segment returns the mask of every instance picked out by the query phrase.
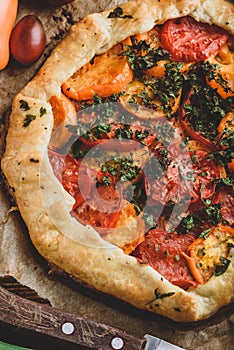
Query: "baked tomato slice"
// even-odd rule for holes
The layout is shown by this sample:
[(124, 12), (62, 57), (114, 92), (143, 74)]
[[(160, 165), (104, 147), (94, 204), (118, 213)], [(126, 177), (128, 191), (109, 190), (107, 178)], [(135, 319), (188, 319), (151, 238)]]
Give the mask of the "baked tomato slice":
[(204, 201), (208, 199), (212, 200), (218, 183), (223, 175), (225, 175), (223, 166), (219, 165), (214, 159), (209, 159), (209, 155), (206, 151), (198, 150), (191, 152), (184, 151), (174, 144), (167, 149), (161, 148), (155, 155), (156, 161), (151, 159), (150, 158), (144, 169), (144, 185), (146, 194), (148, 198), (147, 202), (151, 207), (159, 204), (166, 206), (173, 204), (177, 204), (183, 201), (184, 203), (189, 201), (190, 204), (197, 204), (201, 205)]
[(106, 184), (106, 183), (102, 181), (103, 177), (103, 173), (97, 172), (95, 177), (93, 172), (91, 183), (91, 189), (87, 200), (80, 205), (73, 208), (73, 214), (76, 216), (77, 220), (84, 224), (87, 224), (93, 227), (101, 234), (107, 234), (112, 231), (108, 229), (113, 229), (118, 221), (120, 215), (122, 199), (122, 193), (121, 189), (116, 189), (116, 186), (114, 182), (114, 178), (110, 175), (105, 174), (105, 178), (109, 179), (111, 183)]
[(215, 192), (218, 183), (223, 174), (223, 167), (217, 163), (214, 159), (209, 159), (207, 151), (198, 150), (195, 152), (191, 152), (190, 154), (192, 162), (193, 171), (191, 175), (192, 187), (190, 187), (191, 203), (197, 203), (197, 202), (201, 203), (207, 199), (211, 199)]
[(65, 190), (75, 199), (75, 203), (72, 209), (74, 209), (83, 203), (86, 199), (89, 194), (91, 187), (91, 178), (90, 169), (83, 165), (79, 162), (69, 155), (66, 155), (65, 160), (66, 165), (63, 171), (62, 176), (62, 184)]
[(57, 179), (61, 182), (62, 182), (62, 175), (63, 171), (66, 167), (65, 159), (65, 155), (60, 154), (51, 150), (48, 150), (48, 154), (49, 158), (51, 164), (55, 175)]
[(226, 223), (224, 224), (234, 227), (234, 191), (232, 188), (228, 187), (221, 187), (216, 193), (214, 197), (213, 204), (220, 204), (221, 205), (220, 212), (222, 216), (222, 220)]
[[(109, 233), (104, 230), (106, 228), (113, 228), (118, 220), (120, 215), (122, 199), (122, 190), (120, 187), (116, 190), (116, 183), (115, 179), (112, 175), (99, 172), (89, 168), (78, 161), (69, 155), (64, 156), (49, 150), (49, 156), (55, 175), (62, 184), (64, 188), (75, 200), (72, 213), (81, 223), (90, 225), (100, 230), (100, 233)], [(110, 183), (106, 183), (102, 177), (110, 179)]]
[(152, 267), (172, 283), (184, 289), (186, 289), (193, 285), (197, 284), (193, 278), (187, 265), (186, 259), (183, 257), (182, 253), (188, 252), (188, 247), (196, 239), (192, 234), (180, 235), (174, 233), (168, 234), (167, 232), (154, 229), (148, 232), (144, 240), (136, 249), (132, 254), (134, 256), (139, 259), (140, 262), (148, 264)]
[[(218, 122), (216, 122), (217, 125), (215, 126), (215, 121), (208, 112), (206, 120), (204, 117), (208, 111), (203, 108), (201, 110), (200, 101), (200, 96), (198, 96), (193, 88), (191, 88), (188, 93), (183, 103), (179, 108), (179, 112), (178, 114), (180, 127), (182, 128), (186, 135), (188, 135), (191, 139), (196, 141), (200, 144), (207, 149), (217, 150), (221, 148), (217, 142), (218, 128)], [(196, 115), (199, 112), (202, 118), (198, 119)]]
[(228, 36), (224, 30), (215, 25), (210, 25), (206, 23), (197, 22), (196, 20), (187, 16), (185, 17), (177, 18), (169, 20), (164, 24), (160, 33), (160, 39), (162, 47), (170, 53), (173, 60), (185, 62), (195, 62), (204, 60), (217, 51), (226, 43)]

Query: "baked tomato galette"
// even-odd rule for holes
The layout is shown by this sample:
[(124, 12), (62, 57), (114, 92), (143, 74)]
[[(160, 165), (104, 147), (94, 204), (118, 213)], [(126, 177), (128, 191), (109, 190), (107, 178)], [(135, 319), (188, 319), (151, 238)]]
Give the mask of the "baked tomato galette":
[(35, 247), (44, 258), (77, 279), (100, 291), (111, 294), (136, 306), (168, 317), (178, 321), (194, 321), (206, 318), (233, 300), (234, 278), (233, 254), (234, 234), (234, 183), (233, 179), (234, 163), (234, 4), (225, 0), (183, 1), (148, 0), (128, 2), (108, 11), (87, 16), (79, 23), (74, 25), (65, 39), (57, 46), (36, 76), (14, 99), (2, 167)]

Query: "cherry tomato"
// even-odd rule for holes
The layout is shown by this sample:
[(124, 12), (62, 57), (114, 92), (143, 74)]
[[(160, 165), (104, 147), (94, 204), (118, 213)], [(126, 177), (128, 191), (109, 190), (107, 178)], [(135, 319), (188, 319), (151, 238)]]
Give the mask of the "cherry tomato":
[(204, 60), (217, 51), (225, 44), (228, 39), (228, 36), (224, 30), (215, 25), (210, 25), (206, 23), (197, 22), (197, 21), (189, 16), (180, 18), (168, 20), (163, 26), (160, 34), (160, 38), (162, 46), (165, 49), (171, 54), (173, 60), (185, 62), (194, 62)]
[(74, 1), (75, 0), (43, 0), (43, 2), (48, 4), (51, 5), (56, 5), (60, 6), (61, 5), (70, 3)]
[(188, 246), (193, 242), (195, 238), (192, 234), (180, 235), (174, 233), (168, 234), (167, 232), (154, 229), (148, 232), (145, 239), (136, 249), (132, 254), (140, 260), (140, 261), (148, 264), (170, 281), (172, 283), (182, 288), (187, 289), (189, 286), (198, 284), (194, 280), (190, 272), (185, 259), (181, 254), (181, 252), (188, 252)]
[(16, 61), (24, 65), (30, 65), (37, 61), (41, 56), (44, 51), (46, 43), (46, 35), (42, 24), (40, 20), (36, 16), (32, 15), (27, 15), (20, 20), (13, 29), (10, 40), (10, 49), (12, 54)]

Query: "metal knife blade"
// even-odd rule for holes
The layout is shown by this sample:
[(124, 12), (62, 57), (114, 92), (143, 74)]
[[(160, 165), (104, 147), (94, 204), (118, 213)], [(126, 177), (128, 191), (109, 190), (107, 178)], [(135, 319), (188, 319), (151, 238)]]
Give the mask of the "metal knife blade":
[(177, 350), (181, 348), (147, 334), (142, 338), (134, 336), (120, 329), (105, 324), (64, 312), (49, 306), (36, 303), (13, 294), (0, 286), (0, 321), (42, 334), (46, 335), (88, 348), (98, 350)]
[(144, 337), (146, 340), (146, 345), (144, 349), (142, 350), (184, 350), (184, 349), (161, 339), (148, 334), (147, 333)]

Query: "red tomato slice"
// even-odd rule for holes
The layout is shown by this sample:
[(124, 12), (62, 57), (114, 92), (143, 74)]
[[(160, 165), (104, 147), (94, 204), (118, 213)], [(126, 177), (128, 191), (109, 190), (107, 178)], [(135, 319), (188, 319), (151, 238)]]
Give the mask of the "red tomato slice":
[[(208, 152), (200, 150), (195, 151), (183, 156), (182, 150), (177, 150), (181, 152), (181, 156), (176, 153), (176, 145), (172, 145), (174, 146), (169, 148), (170, 164), (160, 178), (154, 177), (153, 171), (146, 171), (146, 175), (144, 175), (144, 185), (146, 194), (149, 198), (147, 203), (151, 206), (154, 206), (159, 203), (166, 206), (170, 203), (178, 203), (185, 199), (191, 204), (197, 203), (202, 204), (205, 199), (211, 199), (215, 192), (216, 186), (221, 176), (220, 166), (212, 159), (207, 159)], [(157, 170), (155, 167), (155, 174), (157, 174)]]
[(65, 157), (66, 167), (63, 172), (62, 177), (62, 183), (65, 190), (75, 199), (75, 203), (73, 207), (73, 210), (84, 202), (88, 196), (91, 188), (91, 177), (90, 170), (86, 166), (80, 165), (79, 162), (69, 155)]
[(191, 89), (188, 94), (182, 106), (180, 106), (179, 111), (179, 124), (181, 127), (190, 138), (196, 141), (201, 144), (205, 148), (214, 150), (218, 150), (220, 147), (216, 142), (212, 142), (210, 139), (206, 138), (203, 136), (198, 132), (194, 130), (192, 126), (189, 122), (188, 119), (189, 115), (186, 115), (185, 110), (183, 106), (187, 105), (192, 105), (191, 99), (192, 99), (194, 93), (194, 89)]
[(193, 165), (193, 172), (194, 180), (192, 184), (192, 188), (190, 192), (191, 198), (191, 203), (201, 202), (206, 199), (211, 199), (215, 192), (215, 190), (221, 176), (220, 168), (219, 167), (215, 160), (211, 159), (207, 159), (207, 152), (199, 150), (191, 154), (191, 157), (195, 157), (196, 161)]
[(51, 150), (48, 150), (48, 154), (49, 158), (51, 164), (55, 175), (57, 179), (61, 182), (62, 180), (62, 173), (66, 165), (65, 164), (65, 155), (62, 155)]
[[(49, 150), (49, 157), (56, 176), (62, 183), (64, 188), (75, 200), (72, 214), (81, 222), (92, 226), (98, 229), (101, 233), (105, 234), (108, 233), (105, 229), (114, 227), (120, 215), (122, 199), (122, 188), (116, 189), (115, 186), (116, 182), (114, 177), (108, 174), (97, 172), (83, 165), (78, 161), (69, 155), (64, 156)], [(111, 181), (111, 185), (105, 185), (102, 179), (105, 175), (109, 177)], [(97, 183), (101, 184), (98, 187)]]
[(215, 195), (213, 202), (213, 204), (217, 204), (220, 203), (221, 207), (220, 211), (222, 216), (222, 218), (225, 222), (225, 224), (229, 225), (234, 228), (234, 190), (228, 187), (223, 187), (218, 190)]
[(160, 34), (160, 38), (162, 46), (165, 49), (170, 53), (173, 60), (185, 62), (195, 62), (204, 60), (217, 51), (226, 43), (228, 36), (224, 30), (215, 25), (210, 25), (206, 23), (197, 22), (197, 21), (189, 16), (180, 18), (168, 20), (163, 26)]
[(196, 239), (192, 234), (180, 235), (173, 233), (169, 234), (164, 231), (160, 231), (155, 229), (148, 232), (145, 239), (136, 249), (132, 254), (142, 262), (147, 263), (172, 283), (184, 289), (186, 289), (193, 285), (197, 285), (197, 282), (193, 278), (187, 265), (185, 258), (180, 254), (188, 252), (188, 246)]
[(114, 184), (106, 185), (103, 184), (97, 187), (93, 187), (94, 183), (93, 182), (90, 194), (90, 198), (80, 206), (75, 208), (74, 213), (78, 220), (84, 224), (90, 225), (99, 231), (99, 233), (104, 234), (110, 233), (108, 229), (114, 228), (119, 218), (120, 214), (120, 207), (122, 199), (122, 194), (116, 190)]

